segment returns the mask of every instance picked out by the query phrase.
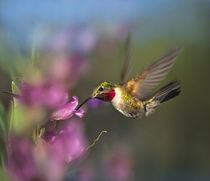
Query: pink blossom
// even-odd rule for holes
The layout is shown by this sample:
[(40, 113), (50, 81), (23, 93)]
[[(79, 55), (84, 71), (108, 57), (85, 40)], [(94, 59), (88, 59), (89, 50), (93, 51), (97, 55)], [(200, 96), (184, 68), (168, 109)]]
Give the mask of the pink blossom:
[(50, 108), (54, 108), (60, 106), (64, 104), (68, 101), (68, 94), (65, 89), (58, 85), (51, 82), (44, 82), (46, 83), (38, 84), (34, 84), (34, 85), (26, 83), (22, 83), (21, 86), (21, 92), (20, 99), (22, 103), (27, 105), (30, 106), (35, 105), (42, 106)]
[(67, 162), (71, 162), (71, 161), (76, 159), (83, 155), (85, 153), (87, 145), (87, 141), (85, 137), (84, 130), (83, 126), (81, 121), (77, 119), (69, 121), (68, 122), (64, 128), (59, 131), (56, 137), (56, 140), (52, 143), (53, 147), (57, 150), (57, 153), (60, 153)]
[(28, 139), (20, 136), (11, 136), (10, 141), (8, 146), (10, 151), (8, 162), (8, 171), (13, 179), (23, 181), (21, 180), (29, 181), (36, 180), (57, 181), (62, 180), (65, 175), (67, 168), (68, 164), (74, 160), (80, 158), (86, 151), (87, 143), (82, 122), (76, 119), (67, 122), (58, 132), (54, 132), (54, 140), (48, 144), (40, 139), (38, 139), (36, 145), (31, 143)]
[[(79, 158), (84, 154), (85, 154), (87, 146), (87, 141), (85, 136), (83, 124), (82, 124), (81, 120), (77, 119), (72, 119), (74, 120), (66, 121), (58, 131), (54, 131), (52, 127), (51, 132), (53, 139), (50, 140), (50, 142), (42, 137), (43, 139), (49, 143), (50, 144), (46, 144), (46, 142), (40, 142), (38, 145), (38, 149), (36, 149), (37, 159), (38, 159), (39, 167), (42, 170), (45, 180), (54, 181), (60, 180), (64, 174), (69, 163)], [(49, 131), (48, 134), (50, 133)]]
[(8, 170), (10, 175), (17, 180), (21, 180), (19, 181), (26, 180), (31, 180), (36, 178), (37, 174), (37, 169), (33, 153), (33, 144), (28, 140), (19, 136), (11, 136), (9, 140), (9, 145), (10, 151), (8, 163)]
[(76, 109), (78, 105), (78, 98), (75, 96), (73, 96), (73, 101), (70, 102), (59, 107), (52, 113), (51, 120), (63, 120), (71, 118), (74, 114), (81, 118), (82, 117), (84, 116), (84, 111), (82, 110), (76, 110)]

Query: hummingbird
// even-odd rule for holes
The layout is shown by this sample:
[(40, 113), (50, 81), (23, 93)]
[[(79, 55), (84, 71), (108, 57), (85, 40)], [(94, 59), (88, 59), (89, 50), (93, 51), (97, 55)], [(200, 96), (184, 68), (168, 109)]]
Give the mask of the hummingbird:
[(144, 69), (142, 72), (138, 73), (136, 77), (127, 82), (124, 82), (125, 77), (123, 73), (125, 73), (129, 63), (127, 60), (122, 71), (120, 83), (114, 83), (106, 81), (99, 83), (97, 87), (93, 90), (92, 95), (83, 102), (77, 109), (78, 109), (89, 100), (93, 98), (96, 98), (107, 102), (111, 102), (115, 109), (122, 113), (124, 116), (134, 118), (140, 118), (145, 115), (145, 117), (155, 112), (156, 108), (162, 103), (167, 101), (175, 97), (180, 94), (181, 90), (179, 81), (175, 80), (169, 83), (156, 91), (152, 91), (165, 77), (175, 62), (177, 56), (180, 51), (179, 49), (175, 49), (157, 60), (153, 63)]

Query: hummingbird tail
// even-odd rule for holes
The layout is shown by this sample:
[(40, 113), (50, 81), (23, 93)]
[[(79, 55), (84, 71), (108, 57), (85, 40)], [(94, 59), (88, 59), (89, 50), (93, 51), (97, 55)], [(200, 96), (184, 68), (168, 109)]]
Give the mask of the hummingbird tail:
[(168, 84), (160, 89), (156, 92), (155, 93), (154, 100), (158, 100), (161, 103), (165, 102), (179, 95), (181, 91), (180, 83), (179, 82), (175, 80), (176, 81), (173, 81)]
[(145, 100), (145, 104), (146, 116), (147, 116), (154, 112), (157, 106), (161, 103), (165, 102), (179, 95), (181, 91), (180, 83), (179, 82), (175, 80), (166, 85), (154, 93), (152, 97), (146, 101)]

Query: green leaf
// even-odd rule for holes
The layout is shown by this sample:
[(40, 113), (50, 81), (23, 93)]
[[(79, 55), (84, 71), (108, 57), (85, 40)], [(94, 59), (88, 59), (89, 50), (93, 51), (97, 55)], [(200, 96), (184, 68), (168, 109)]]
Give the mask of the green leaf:
[(7, 133), (8, 129), (8, 121), (7, 114), (2, 104), (0, 102), (0, 127), (3, 134), (4, 135)]
[(15, 81), (12, 81), (11, 84), (12, 93), (16, 94), (20, 94), (20, 90), (16, 84)]
[[(17, 101), (15, 97), (13, 100), (13, 103), (11, 107), (10, 115), (9, 130), (11, 130), (13, 126), (17, 116), (16, 116), (18, 112), (17, 109)], [(11, 84), (12, 93), (15, 94), (19, 94), (20, 92), (19, 88), (18, 87), (14, 81), (12, 81)]]

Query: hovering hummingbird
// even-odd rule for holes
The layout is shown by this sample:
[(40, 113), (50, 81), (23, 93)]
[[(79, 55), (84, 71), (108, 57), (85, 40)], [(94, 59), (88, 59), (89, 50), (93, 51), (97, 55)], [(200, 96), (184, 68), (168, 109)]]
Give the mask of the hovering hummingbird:
[(169, 100), (179, 95), (180, 91), (180, 85), (178, 81), (173, 81), (164, 86), (155, 92), (151, 92), (165, 77), (173, 65), (179, 52), (179, 49), (174, 50), (164, 56), (156, 61), (146, 68), (134, 78), (126, 83), (125, 80), (125, 76), (127, 72), (127, 68), (129, 65), (129, 56), (130, 52), (129, 43), (129, 37), (126, 44), (127, 46), (126, 51), (127, 57), (122, 70), (120, 83), (114, 83), (105, 81), (99, 84), (93, 91), (92, 95), (83, 102), (77, 109), (78, 109), (89, 100), (93, 98), (96, 98), (107, 102), (111, 102), (114, 107), (120, 112), (127, 117), (140, 118), (144, 115), (148, 116), (153, 113), (160, 104)]

